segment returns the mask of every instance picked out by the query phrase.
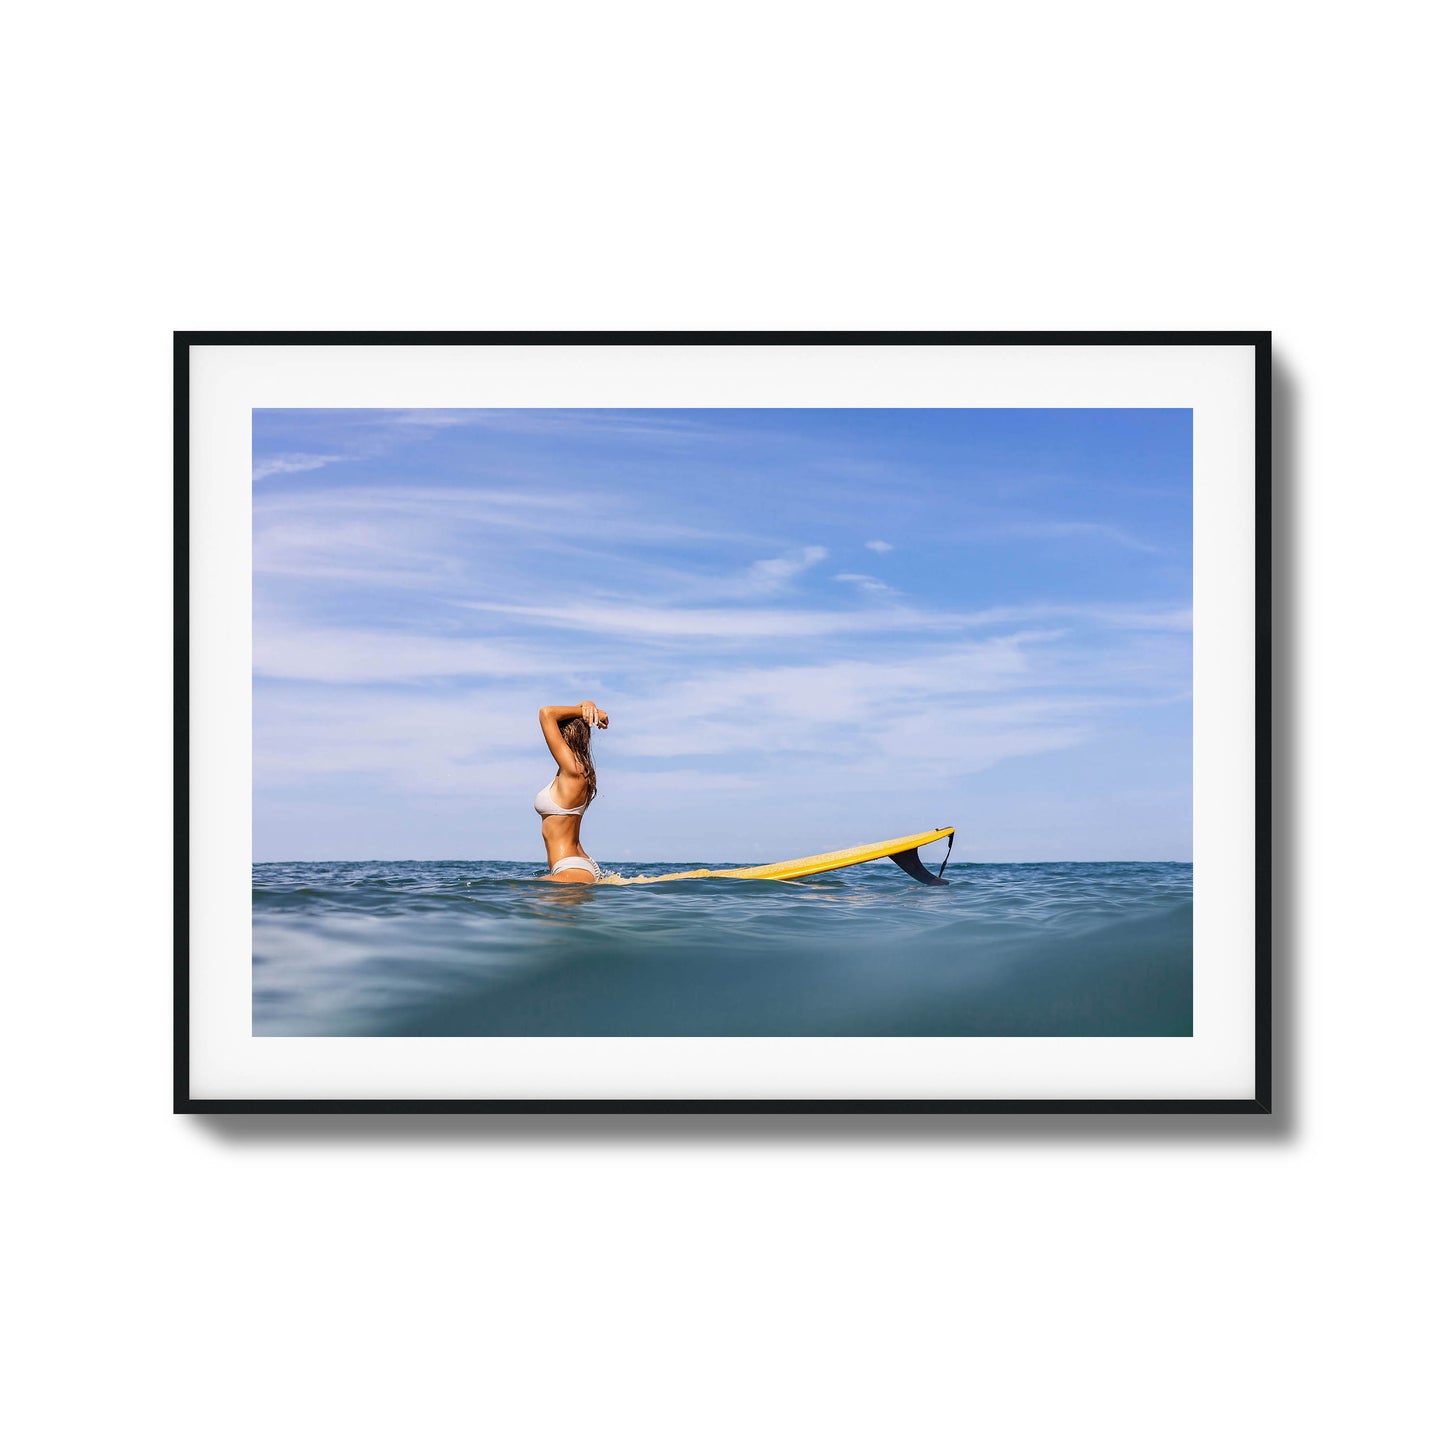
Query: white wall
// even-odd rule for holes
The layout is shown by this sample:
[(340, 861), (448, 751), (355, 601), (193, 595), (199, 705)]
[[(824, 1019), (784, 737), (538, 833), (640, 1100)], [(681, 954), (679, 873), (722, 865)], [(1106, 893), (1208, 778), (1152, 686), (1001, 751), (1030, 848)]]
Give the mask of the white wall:
[[(8, 1299), (19, 1328), (8, 1407), (29, 1417), (16, 1439), (66, 1441), (832, 1440), (1129, 1441), (1421, 1436), (1438, 1284), (1435, 1076), (1441, 1020), (1440, 946), (1432, 908), (1439, 854), (1438, 231), (1426, 225), (1439, 167), (1427, 129), (1435, 53), (1398, 3), (1349, 14), (1254, 2), (1203, 8), (1148, 5), (592, 7), (167, 6), (33, 11), (11, 53), (10, 289), (5, 584), (11, 673), (6, 1000)], [(168, 1114), (169, 330), (174, 327), (1276, 328), (1289, 538), (1278, 568), (1298, 649), (1285, 665), (1283, 958), (1283, 1112), (1271, 1120), (1164, 1121), (210, 1123)]]

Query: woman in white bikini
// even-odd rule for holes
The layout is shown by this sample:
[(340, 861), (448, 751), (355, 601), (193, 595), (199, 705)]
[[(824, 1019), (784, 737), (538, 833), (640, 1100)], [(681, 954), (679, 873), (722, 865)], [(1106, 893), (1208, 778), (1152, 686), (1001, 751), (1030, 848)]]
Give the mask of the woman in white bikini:
[(559, 771), (554, 779), (537, 794), (534, 807), (542, 820), (542, 831), (549, 867), (547, 881), (591, 884), (602, 880), (599, 866), (583, 852), (580, 842), (581, 819), (597, 791), (595, 770), (590, 754), (591, 726), (607, 729), (609, 716), (589, 700), (575, 706), (543, 706), (538, 713), (542, 731)]

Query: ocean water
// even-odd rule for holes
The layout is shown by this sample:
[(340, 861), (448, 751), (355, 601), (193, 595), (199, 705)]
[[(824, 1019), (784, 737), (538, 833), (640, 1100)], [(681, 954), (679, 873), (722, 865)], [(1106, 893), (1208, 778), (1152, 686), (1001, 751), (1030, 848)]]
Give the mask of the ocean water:
[[(565, 887), (544, 882), (537, 862), (359, 862), (259, 864), (253, 875), (253, 1032), (259, 1035), (524, 1036), (547, 1035), (753, 1036), (1188, 1035), (1192, 1030), (1192, 868), (1174, 863), (950, 864), (948, 888), (920, 885), (886, 859), (795, 883), (699, 879), (634, 887)], [(634, 876), (719, 864), (649, 863), (620, 870)]]

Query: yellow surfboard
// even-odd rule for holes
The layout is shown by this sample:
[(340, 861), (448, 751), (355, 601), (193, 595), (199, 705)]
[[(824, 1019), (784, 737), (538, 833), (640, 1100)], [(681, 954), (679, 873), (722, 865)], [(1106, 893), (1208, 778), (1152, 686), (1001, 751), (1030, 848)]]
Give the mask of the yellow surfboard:
[(728, 869), (703, 869), (652, 876), (618, 878), (617, 883), (636, 884), (703, 878), (725, 878), (789, 881), (889, 857), (919, 882), (941, 884), (949, 881), (928, 871), (917, 856), (917, 848), (947, 837), (951, 851), (954, 827), (946, 827), (926, 832), (765, 865)]

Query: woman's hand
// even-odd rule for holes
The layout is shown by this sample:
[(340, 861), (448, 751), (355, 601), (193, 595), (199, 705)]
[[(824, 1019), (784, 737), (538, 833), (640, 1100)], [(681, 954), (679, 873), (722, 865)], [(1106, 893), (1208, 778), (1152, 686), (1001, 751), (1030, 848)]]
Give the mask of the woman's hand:
[(590, 726), (594, 726), (605, 730), (608, 726), (608, 715), (593, 702), (585, 699), (580, 705), (582, 718)]

